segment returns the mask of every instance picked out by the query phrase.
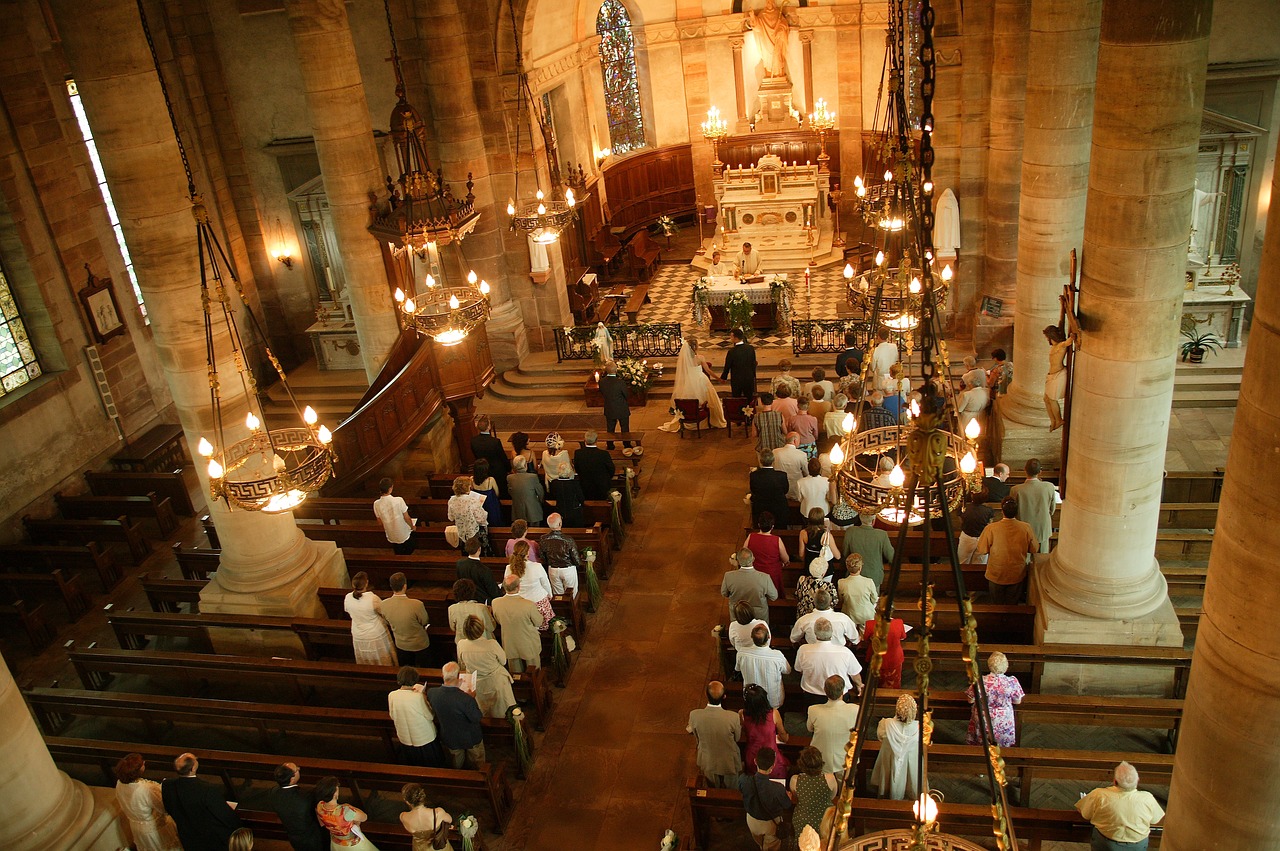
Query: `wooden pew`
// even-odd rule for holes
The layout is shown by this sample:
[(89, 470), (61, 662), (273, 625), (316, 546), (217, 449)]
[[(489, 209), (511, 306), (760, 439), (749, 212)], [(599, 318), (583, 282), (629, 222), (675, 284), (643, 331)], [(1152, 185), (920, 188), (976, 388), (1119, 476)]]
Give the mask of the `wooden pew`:
[(44, 616), (43, 605), (30, 606), (22, 599), (15, 599), (0, 604), (0, 619), (17, 623), (25, 632), (34, 650), (38, 652), (50, 644), (56, 637), (56, 631), (48, 622)]
[[(450, 588), (436, 587), (409, 587), (408, 596), (422, 601), (432, 624), (447, 626), (447, 608), (455, 601)], [(576, 599), (566, 594), (551, 596), (553, 614), (564, 619), (573, 627), (576, 636), (585, 636), (586, 624), (583, 609), (586, 594), (581, 591)], [(343, 604), (349, 589), (341, 588), (319, 588), (319, 598), (327, 613), (331, 618), (349, 623), (344, 611)]]
[[(463, 797), (486, 800), (498, 833), (504, 828), (512, 805), (511, 791), (502, 764), (489, 764), (478, 770), (439, 769), (343, 760), (309, 760), (305, 762), (308, 771), (317, 776), (334, 775), (351, 794), (357, 806), (364, 807), (363, 794), (372, 790), (397, 796), (405, 782), (415, 782), (424, 786), (431, 797)], [(74, 738), (48, 737), (45, 743), (58, 765), (94, 765), (101, 768), (105, 778), (113, 779), (113, 766), (123, 753), (140, 753), (148, 763), (158, 767), (171, 764), (176, 745), (163, 747), (137, 742), (103, 742)], [(274, 781), (274, 772), (280, 761), (279, 756), (197, 748), (203, 775), (222, 778), (228, 800), (236, 800), (244, 781)]]
[[(132, 650), (144, 650), (152, 637), (171, 637), (185, 639), (189, 644), (184, 652), (216, 653), (208, 630), (212, 628), (263, 630), (293, 632), (294, 619), (290, 617), (251, 615), (133, 611), (117, 612), (108, 613), (107, 620), (121, 649)], [(350, 639), (350, 623), (344, 624)]]
[[(88, 648), (69, 650), (68, 657), (85, 688), (102, 690), (114, 674), (132, 674), (178, 682), (193, 696), (205, 693), (211, 681), (217, 680), (228, 695), (241, 688), (252, 695), (263, 685), (283, 685), (291, 687), (300, 703), (322, 702), (330, 690), (335, 695), (363, 693), (370, 697), (372, 706), (385, 707), (385, 695), (396, 681), (399, 666), (376, 666), (337, 662), (320, 662), (213, 654), (118, 650)], [(536, 728), (541, 729), (551, 710), (551, 697), (542, 668), (514, 675), (513, 690), (518, 701), (530, 707)], [(441, 683), (440, 669), (419, 669), (421, 681), (432, 687)]]
[(170, 472), (121, 472), (85, 471), (84, 476), (92, 494), (104, 496), (144, 496), (151, 492), (169, 500), (175, 513), (185, 516), (195, 516), (196, 512), (183, 478), (181, 469), (175, 469)]
[(140, 578), (140, 584), (153, 612), (178, 613), (182, 604), (188, 604), (192, 613), (198, 611), (199, 591), (206, 582), (199, 580), (175, 580), (143, 573)]
[[(371, 821), (361, 822), (361, 831), (382, 851), (412, 851), (412, 838), (399, 823), (380, 823)], [(283, 847), (287, 842), (288, 837), (276, 812), (246, 810), (239, 806), (237, 813), (243, 823), (252, 830), (256, 840), (268, 839), (274, 840)], [(482, 832), (476, 834), (471, 840), (474, 851), (486, 851)], [(462, 848), (462, 839), (456, 828), (450, 828), (450, 840), (453, 848)]]
[[(1035, 606), (1015, 606), (981, 603), (974, 603), (973, 611), (978, 623), (979, 634), (985, 642), (1012, 644), (1030, 644), (1034, 631)], [(788, 636), (796, 619), (796, 602), (794, 598), (781, 598), (769, 603), (769, 624), (771, 632), (780, 636)], [(959, 641), (960, 619), (956, 608), (939, 601), (935, 611), (933, 637), (935, 641)], [(919, 609), (895, 604), (895, 615), (914, 628), (919, 628), (921, 621)]]
[(144, 496), (67, 496), (55, 492), (54, 498), (60, 514), (67, 519), (110, 519), (122, 515), (132, 518), (150, 519), (155, 521), (162, 536), (166, 536), (173, 532), (177, 525), (176, 517), (169, 497), (160, 498), (154, 491)]
[(111, 457), (111, 463), (116, 470), (130, 472), (156, 472), (182, 466), (187, 456), (183, 443), (183, 431), (179, 424), (162, 423), (155, 426), (139, 437), (127, 443)]
[(634, 276), (642, 280), (647, 280), (661, 259), (662, 248), (649, 237), (647, 231), (641, 230), (634, 235), (628, 242), (626, 246), (626, 261)]
[(636, 285), (632, 288), (632, 292), (625, 305), (624, 310), (628, 323), (635, 324), (638, 322), (638, 314), (645, 304), (649, 303), (650, 299), (648, 294), (649, 288), (648, 284), (641, 283)]
[(67, 576), (60, 568), (48, 572), (34, 573), (5, 572), (0, 574), (0, 587), (7, 587), (12, 592), (18, 591), (43, 593), (56, 592), (63, 602), (72, 621), (78, 621), (89, 609), (88, 599), (80, 587), (78, 575)]
[(121, 580), (121, 570), (96, 541), (90, 541), (83, 545), (73, 546), (44, 546), (25, 544), (0, 546), (0, 571), (11, 570), (25, 572), (50, 571), (57, 568), (92, 571), (97, 575), (104, 591), (111, 591)]
[(123, 515), (114, 519), (98, 520), (73, 520), (53, 518), (40, 519), (25, 515), (22, 520), (29, 539), (36, 544), (56, 544), (67, 543), (86, 544), (90, 542), (119, 542), (127, 546), (134, 564), (140, 564), (150, 552), (150, 546), (141, 534), (140, 527)]

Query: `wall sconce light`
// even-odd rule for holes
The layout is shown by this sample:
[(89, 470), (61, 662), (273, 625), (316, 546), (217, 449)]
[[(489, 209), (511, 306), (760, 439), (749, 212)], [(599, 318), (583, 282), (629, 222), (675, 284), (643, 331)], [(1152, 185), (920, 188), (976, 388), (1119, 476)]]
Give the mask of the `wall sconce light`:
[(610, 156), (612, 152), (610, 148), (604, 148), (597, 152), (596, 159), (596, 163), (598, 167)]
[(293, 259), (285, 243), (283, 228), (280, 218), (276, 217), (271, 234), (271, 254), (272, 258), (284, 264), (286, 268), (292, 269)]

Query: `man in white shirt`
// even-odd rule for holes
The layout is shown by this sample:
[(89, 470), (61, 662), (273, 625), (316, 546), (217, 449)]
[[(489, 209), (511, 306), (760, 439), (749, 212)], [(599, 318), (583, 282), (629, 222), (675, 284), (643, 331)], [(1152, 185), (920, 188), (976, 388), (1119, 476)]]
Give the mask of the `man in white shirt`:
[(1138, 773), (1132, 765), (1122, 761), (1115, 769), (1113, 786), (1094, 789), (1076, 803), (1076, 809), (1093, 824), (1091, 847), (1095, 849), (1146, 849), (1151, 825), (1160, 821), (1165, 813), (1151, 793), (1137, 789)]
[(380, 496), (373, 505), (375, 515), (382, 524), (388, 540), (393, 546), (393, 551), (400, 555), (413, 554), (415, 547), (413, 529), (417, 521), (410, 517), (405, 501), (401, 498), (392, 495), (393, 485), (392, 479), (385, 477), (379, 481)]
[(405, 665), (399, 670), (397, 680), (400, 688), (388, 694), (388, 709), (395, 728), (402, 760), (407, 764), (428, 767), (441, 765), (437, 742), (437, 733), (434, 716), (424, 694), (417, 669)]
[(744, 242), (740, 251), (735, 260), (735, 266), (742, 277), (749, 277), (755, 275), (759, 269), (760, 263), (760, 254), (752, 251), (752, 245), (748, 242)]
[(899, 361), (899, 354), (897, 344), (890, 340), (890, 335), (887, 329), (881, 328), (877, 331), (878, 343), (872, 353), (871, 367), (873, 383), (878, 386), (888, 379), (890, 367)]
[(828, 703), (809, 706), (806, 727), (812, 734), (811, 745), (822, 753), (824, 761), (823, 772), (843, 773), (845, 751), (850, 732), (857, 724), (859, 709), (857, 704), (844, 702), (845, 685), (842, 676), (832, 676), (823, 684)]
[(733, 274), (734, 268), (731, 264), (724, 262), (720, 250), (715, 250), (712, 254), (711, 261), (707, 271), (707, 275), (712, 276), (729, 276)]
[(781, 708), (784, 697), (782, 677), (790, 672), (790, 667), (781, 651), (769, 647), (769, 631), (765, 626), (759, 625), (752, 629), (753, 648), (738, 652), (735, 668), (742, 674), (744, 685), (757, 684), (764, 688), (769, 698), (772, 707)]
[(817, 620), (814, 627), (815, 643), (801, 645), (796, 652), (795, 670), (802, 674), (801, 683), (803, 690), (811, 694), (825, 695), (825, 683), (829, 677), (838, 676), (843, 679), (846, 690), (853, 687), (858, 695), (862, 692), (861, 666), (852, 651), (847, 647), (834, 644), (831, 640), (833, 632), (831, 621), (824, 617)]
[(831, 636), (829, 640), (835, 645), (857, 644), (858, 634), (854, 621), (844, 613), (832, 610), (832, 600), (829, 591), (824, 588), (819, 590), (815, 596), (815, 609), (797, 620), (789, 636), (793, 644), (799, 644), (803, 638), (804, 643), (813, 643), (817, 640), (815, 632), (816, 624), (824, 618), (831, 626)]
[(785, 444), (774, 451), (774, 468), (786, 473), (788, 480), (788, 499), (799, 500), (798, 483), (808, 475), (808, 456), (799, 448), (801, 439), (797, 433), (792, 432), (787, 435), (787, 440)]

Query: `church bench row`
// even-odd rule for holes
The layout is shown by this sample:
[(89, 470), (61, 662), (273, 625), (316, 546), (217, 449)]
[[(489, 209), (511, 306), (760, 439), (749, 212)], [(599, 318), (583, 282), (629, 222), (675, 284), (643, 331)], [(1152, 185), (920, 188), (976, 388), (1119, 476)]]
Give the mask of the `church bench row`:
[(34, 650), (38, 652), (48, 646), (56, 637), (56, 629), (46, 620), (43, 604), (29, 604), (21, 599), (12, 599), (7, 602), (0, 602), (0, 620), (20, 627), (26, 635)]
[(130, 521), (128, 517), (123, 515), (113, 519), (89, 520), (75, 520), (55, 518), (36, 518), (26, 515), (23, 519), (24, 529), (30, 541), (35, 544), (85, 544), (89, 542), (108, 543), (120, 543), (126, 546), (133, 564), (140, 564), (150, 552), (150, 546), (142, 535), (140, 525)]
[[(982, 640), (995, 643), (1031, 644), (1034, 630), (1035, 606), (1017, 605), (1019, 606), (977, 603), (972, 606), (978, 625), (978, 633)], [(961, 625), (959, 613), (951, 601), (939, 600), (935, 612), (932, 637), (938, 641), (958, 641)], [(788, 636), (796, 620), (797, 602), (793, 599), (780, 599), (769, 602), (769, 624), (771, 633), (781, 636)], [(906, 607), (895, 607), (895, 615), (916, 630), (921, 622), (920, 610)], [(727, 628), (727, 620), (721, 623)]]
[[(329, 694), (345, 696), (358, 693), (368, 698), (371, 706), (384, 707), (386, 695), (396, 681), (398, 666), (357, 665), (353, 663), (174, 652), (117, 650), (88, 648), (68, 650), (68, 658), (85, 688), (102, 690), (114, 675), (127, 674), (179, 682), (189, 695), (204, 695), (213, 680), (220, 684), (219, 697), (229, 697), (239, 693), (255, 696), (262, 686), (288, 686), (301, 704), (323, 703)], [(515, 675), (512, 687), (517, 701), (529, 708), (536, 728), (541, 730), (551, 711), (551, 694), (542, 668)], [(441, 683), (440, 670), (419, 668), (420, 680), (432, 687)]]
[(67, 576), (62, 569), (54, 569), (48, 572), (28, 573), (6, 571), (0, 574), (0, 587), (7, 590), (11, 598), (36, 595), (58, 596), (65, 607), (72, 622), (77, 621), (88, 611), (89, 605), (88, 600), (79, 583), (80, 575)]
[[(1194, 471), (1165, 471), (1162, 482), (1161, 503), (1219, 503), (1225, 472), (1224, 468), (1215, 468), (1214, 470)], [(1022, 483), (1026, 478), (1023, 470), (1013, 470), (1005, 483), (1012, 486)], [(1056, 485), (1059, 481), (1058, 470), (1042, 470), (1040, 478)]]
[[(279, 752), (275, 744), (281, 737), (293, 733), (308, 733), (337, 738), (377, 739), (384, 747), (387, 762), (397, 761), (395, 726), (386, 711), (306, 706), (146, 694), (134, 694), (59, 688), (26, 688), (23, 693), (43, 733), (48, 736), (62, 736), (75, 718), (102, 718), (127, 719), (140, 722), (146, 730), (148, 740), (158, 741), (169, 735), (175, 725), (243, 729), (257, 733), (259, 749), (266, 753)], [(511, 721), (485, 717), (481, 722), (485, 739), (490, 748), (499, 743), (510, 749), (515, 741)], [(515, 722), (522, 725), (528, 748), (534, 747), (525, 721), (522, 717)]]
[[(365, 792), (376, 791), (397, 799), (404, 784), (410, 782), (420, 783), (433, 801), (442, 797), (463, 797), (486, 801), (496, 832), (502, 832), (510, 813), (512, 794), (502, 764), (488, 764), (481, 770), (444, 769), (343, 760), (312, 759), (298, 760), (309, 777), (336, 776), (344, 789), (349, 791), (357, 807), (365, 808)], [(111, 783), (114, 766), (123, 754), (138, 753), (163, 776), (175, 755), (188, 749), (177, 745), (162, 747), (140, 742), (102, 742), (76, 738), (46, 737), (46, 744), (56, 764), (64, 768), (69, 765), (90, 765), (99, 767)], [(281, 761), (279, 756), (197, 748), (202, 775), (221, 779), (228, 800), (237, 800), (243, 784), (251, 781), (274, 782), (274, 771)]]
[(142, 435), (126, 443), (110, 460), (115, 470), (127, 472), (155, 472), (182, 466), (187, 457), (183, 442), (183, 432), (180, 425), (169, 423), (162, 423), (155, 426)]
[(95, 540), (80, 545), (66, 546), (22, 544), (0, 546), (0, 570), (23, 572), (47, 572), (58, 568), (95, 572), (104, 591), (111, 591), (122, 579), (120, 568)]
[(153, 492), (159, 497), (169, 499), (174, 513), (184, 516), (195, 516), (196, 512), (180, 468), (167, 472), (121, 472), (85, 471), (84, 477), (91, 493), (100, 496), (144, 496)]
[[(1170, 502), (1161, 504), (1159, 515), (1159, 529), (1164, 530), (1212, 530), (1216, 525), (1218, 503), (1214, 502), (1184, 503)], [(1001, 505), (997, 502), (987, 502), (987, 507), (991, 508), (997, 518), (1000, 518)], [(1052, 522), (1054, 528), (1058, 527), (1061, 510), (1060, 504), (1054, 511)]]
[(162, 538), (176, 530), (177, 522), (171, 501), (168, 497), (160, 497), (152, 491), (142, 496), (66, 496), (55, 492), (54, 497), (60, 516), (69, 519), (113, 519), (122, 515), (135, 519), (154, 520)]
[[(361, 823), (361, 832), (382, 851), (414, 851), (412, 838), (399, 823), (380, 823), (369, 820)], [(251, 829), (256, 840), (274, 840), (283, 847), (288, 837), (276, 812), (248, 810), (238, 806), (237, 813), (244, 825)], [(462, 839), (456, 828), (452, 827), (450, 831), (450, 840), (452, 848), (462, 848)], [(482, 833), (478, 833), (471, 839), (473, 851), (485, 851)]]

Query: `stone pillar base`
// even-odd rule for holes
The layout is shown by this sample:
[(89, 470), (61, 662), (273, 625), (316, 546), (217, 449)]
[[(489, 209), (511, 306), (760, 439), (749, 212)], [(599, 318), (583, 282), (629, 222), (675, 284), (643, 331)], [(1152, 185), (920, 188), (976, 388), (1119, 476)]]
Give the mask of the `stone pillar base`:
[(519, 365), (522, 360), (531, 353), (527, 334), (521, 314), (512, 301), (504, 305), (495, 309), (486, 324), (486, 331), (495, 373), (500, 374)]
[[(1183, 647), (1184, 640), (1174, 608), (1168, 597), (1152, 612), (1136, 619), (1113, 620), (1088, 617), (1061, 607), (1042, 593), (1033, 573), (1029, 593), (1029, 602), (1036, 606), (1035, 640), (1042, 644), (1074, 644)], [(1171, 697), (1173, 692), (1173, 671), (1138, 666), (1053, 664), (1045, 666), (1040, 689), (1042, 693)]]
[(1021, 424), (1006, 417), (1004, 421), (1004, 435), (1000, 460), (1014, 471), (1022, 470), (1027, 460), (1033, 458), (1039, 459), (1044, 470), (1061, 469), (1061, 431), (1048, 431), (1047, 422), (1044, 427)]
[(52, 849), (66, 849), (70, 851), (116, 851), (131, 844), (126, 819), (120, 809), (114, 789), (90, 787), (78, 781), (70, 780), (68, 796), (60, 808), (61, 813), (75, 813), (61, 824), (61, 830), (55, 834), (40, 832), (37, 836), (15, 836), (5, 845), (16, 851), (48, 851)]
[(294, 568), (282, 572), (288, 575), (288, 582), (275, 587), (247, 592), (229, 590), (219, 584), (217, 571), (212, 575), (210, 581), (200, 593), (200, 607), (203, 612), (227, 614), (254, 614), (266, 616), (303, 617), (323, 618), (325, 614), (317, 595), (318, 587), (348, 587), (350, 582), (343, 553), (333, 542), (319, 541), (306, 541), (303, 548), (303, 559), (309, 562), (300, 569)]

